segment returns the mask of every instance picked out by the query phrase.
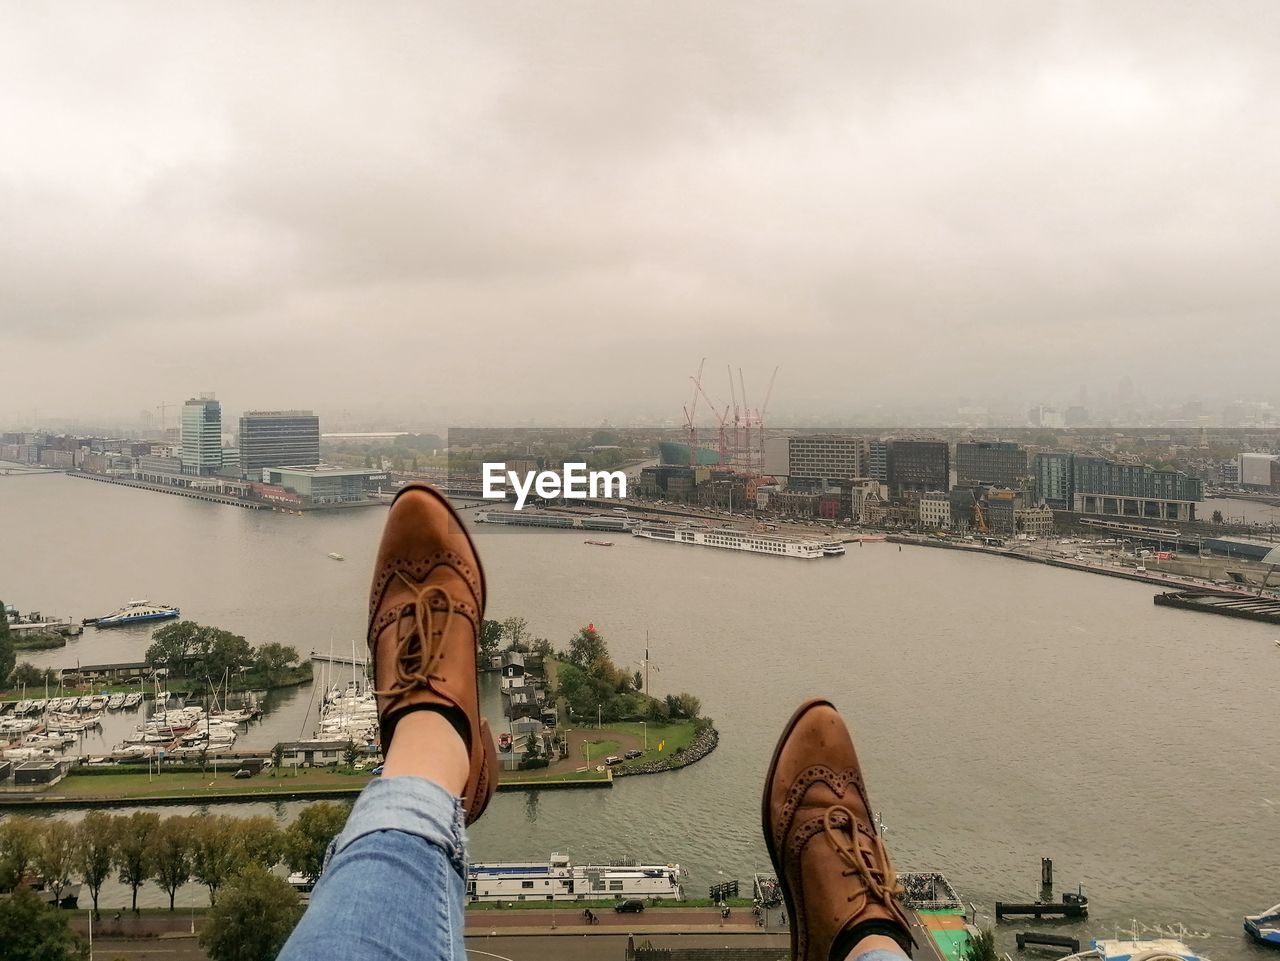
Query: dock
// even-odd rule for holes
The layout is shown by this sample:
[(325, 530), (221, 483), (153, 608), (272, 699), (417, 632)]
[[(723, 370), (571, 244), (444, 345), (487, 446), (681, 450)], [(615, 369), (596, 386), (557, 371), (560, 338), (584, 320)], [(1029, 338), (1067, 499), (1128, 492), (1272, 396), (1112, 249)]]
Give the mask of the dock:
[(1168, 592), (1155, 595), (1153, 602), (1157, 605), (1198, 612), (1215, 614), (1276, 624), (1280, 624), (1280, 597), (1273, 595), (1260, 595), (1254, 596), (1206, 590), (1188, 590)]
[(995, 909), (997, 922), (1003, 920), (1007, 917), (1063, 918), (1080, 919), (1088, 917), (1088, 900), (1085, 896), (1068, 893), (1063, 895), (1062, 900), (1057, 902), (1049, 901), (1039, 901), (1031, 903), (1003, 902), (996, 902)]

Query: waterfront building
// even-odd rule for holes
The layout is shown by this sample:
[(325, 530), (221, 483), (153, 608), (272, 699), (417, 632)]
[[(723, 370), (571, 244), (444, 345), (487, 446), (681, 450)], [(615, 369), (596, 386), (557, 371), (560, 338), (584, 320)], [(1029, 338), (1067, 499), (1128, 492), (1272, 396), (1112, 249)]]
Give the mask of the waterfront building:
[(914, 440), (891, 440), (887, 447), (887, 482), (892, 496), (901, 499), (912, 494), (918, 495), (929, 491), (950, 489), (950, 456), (949, 445), (944, 441)]
[(946, 529), (951, 528), (951, 501), (948, 493), (944, 491), (931, 491), (924, 494), (921, 498), (918, 505), (920, 525), (925, 528)]
[(868, 449), (868, 458), (867, 475), (881, 484), (888, 484), (888, 468), (887, 463), (888, 449), (886, 441), (875, 439), (869, 442)]
[(183, 473), (195, 475), (209, 475), (217, 473), (221, 467), (222, 444), (221, 403), (207, 395), (201, 398), (188, 400), (183, 406), (181, 427), (182, 465)]
[(305, 506), (315, 506), (365, 502), (366, 498), (365, 479), (377, 472), (363, 469), (348, 469), (323, 466), (314, 467), (290, 466), (262, 469), (262, 483), (283, 489), (298, 495)]
[(1277, 460), (1276, 454), (1247, 452), (1239, 455), (1237, 459), (1237, 468), (1238, 482), (1242, 487), (1258, 490), (1271, 490), (1273, 485), (1272, 473)]
[(962, 531), (967, 530), (974, 524), (974, 511), (977, 500), (975, 489), (956, 486), (947, 493), (950, 507), (950, 522), (953, 529)]
[(1032, 472), (1035, 492), (1038, 500), (1060, 510), (1071, 510), (1073, 506), (1074, 455), (1066, 452), (1046, 452), (1035, 454), (1032, 463)]
[(1203, 500), (1203, 481), (1179, 471), (1157, 470), (1147, 465), (1118, 463), (1101, 457), (1078, 455), (1073, 460), (1073, 508), (1076, 512), (1167, 520), (1195, 521), (1195, 504)]
[(1038, 539), (1044, 539), (1052, 536), (1054, 529), (1054, 513), (1048, 506), (1017, 508), (1014, 513), (1017, 532), (1021, 534), (1026, 534)]
[(961, 442), (956, 444), (956, 459), (957, 485), (964, 487), (986, 484), (1015, 489), (1023, 486), (1029, 477), (1027, 449), (1013, 442)]
[(992, 488), (987, 490), (983, 499), (985, 508), (987, 524), (992, 534), (1003, 536), (1012, 536), (1017, 530), (1017, 512), (1026, 507), (1023, 492), (1005, 488)]
[(865, 439), (857, 436), (837, 434), (796, 435), (788, 438), (787, 476), (794, 479), (809, 479), (825, 484), (865, 477), (868, 466), (868, 445)]
[(223, 447), (221, 454), (221, 467), (219, 473), (230, 477), (241, 478), (241, 451), (235, 447)]
[(246, 475), (257, 478), (265, 467), (313, 467), (320, 464), (320, 436), (318, 416), (311, 411), (299, 410), (246, 412), (239, 420), (239, 442), (241, 466)]

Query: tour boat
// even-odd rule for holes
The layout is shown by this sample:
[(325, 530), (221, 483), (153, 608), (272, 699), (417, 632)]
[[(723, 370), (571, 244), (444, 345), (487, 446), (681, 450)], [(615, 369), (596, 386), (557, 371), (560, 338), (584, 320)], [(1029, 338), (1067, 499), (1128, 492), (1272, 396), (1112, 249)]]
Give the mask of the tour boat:
[(179, 609), (171, 606), (153, 604), (146, 600), (135, 600), (109, 614), (99, 618), (95, 622), (97, 627), (101, 628), (175, 618), (180, 616)]
[(1207, 957), (1195, 953), (1183, 942), (1172, 939), (1142, 939), (1134, 938), (1097, 940), (1090, 943), (1092, 949), (1068, 956), (1061, 961), (1128, 961), (1144, 956), (1166, 958), (1172, 957), (1179, 958), (1183, 961), (1208, 961)]
[(611, 900), (633, 898), (655, 898), (683, 900), (682, 880), (684, 873), (679, 865), (573, 865), (567, 855), (553, 854), (547, 862), (519, 862), (473, 863), (468, 867), (467, 896), (472, 901)]
[(632, 529), (632, 536), (646, 539), (785, 557), (808, 559), (823, 558), (824, 554), (823, 545), (817, 542), (792, 540), (775, 535), (727, 528), (702, 529), (689, 527), (651, 526), (642, 525)]
[(609, 547), (614, 546), (614, 542), (588, 539), (583, 544), (594, 546)]

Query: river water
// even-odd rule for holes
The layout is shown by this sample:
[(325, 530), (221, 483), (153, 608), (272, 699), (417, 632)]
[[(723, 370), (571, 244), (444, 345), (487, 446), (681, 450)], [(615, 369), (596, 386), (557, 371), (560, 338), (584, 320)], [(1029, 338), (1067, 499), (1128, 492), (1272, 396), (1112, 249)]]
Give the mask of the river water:
[[(582, 859), (628, 857), (687, 866), (691, 893), (767, 866), (758, 820), (760, 785), (777, 733), (800, 699), (830, 696), (849, 720), (899, 870), (941, 870), (987, 916), (996, 900), (1022, 900), (1036, 894), (1040, 857), (1053, 857), (1060, 888), (1083, 884), (1091, 899), (1091, 921), (1060, 928), (1094, 936), (1186, 924), (1188, 941), (1215, 960), (1257, 956), (1240, 934), (1239, 917), (1280, 900), (1275, 840), (1280, 823), (1280, 718), (1275, 709), (1280, 662), (1276, 627), (1157, 608), (1147, 585), (984, 556), (881, 544), (852, 547), (844, 558), (810, 562), (716, 552), (618, 537), (612, 549), (584, 546), (581, 534), (479, 526), (477, 534), (491, 589), (489, 617), (520, 615), (559, 646), (588, 620), (602, 630), (618, 663), (638, 666), (650, 635), (653, 692), (694, 691), (721, 732), (721, 747), (706, 760), (676, 774), (622, 780), (611, 790), (502, 794), (471, 834), (476, 859), (544, 858), (554, 850)], [(180, 605), (185, 617), (243, 633), (254, 644), (271, 641), (341, 653), (363, 638), (368, 574), (385, 512), (379, 508), (303, 516), (249, 511), (52, 475), (0, 479), (0, 597), (22, 609), (80, 617), (103, 613), (136, 596)], [(150, 631), (87, 631), (63, 649), (27, 658), (52, 665), (141, 659)], [(273, 696), (272, 711), (238, 743), (252, 748), (310, 732), (311, 686)], [(243, 804), (221, 809), (296, 814), (298, 804)], [(189, 886), (179, 903), (199, 903), (202, 889)], [(90, 752), (120, 738), (112, 728)]]

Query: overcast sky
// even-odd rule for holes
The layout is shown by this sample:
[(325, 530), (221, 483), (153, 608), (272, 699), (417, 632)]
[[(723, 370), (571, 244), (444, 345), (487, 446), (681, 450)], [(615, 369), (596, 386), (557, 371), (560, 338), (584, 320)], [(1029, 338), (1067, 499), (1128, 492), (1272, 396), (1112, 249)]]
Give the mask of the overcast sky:
[(755, 403), (774, 365), (782, 365), (771, 408), (782, 418), (948, 398), (1076, 401), (1083, 385), (1099, 399), (1127, 374), (1148, 397), (1280, 398), (1280, 55), (1280, 6), (1275, 3), (659, 3), (24, 3), (0, 2), (0, 422), (37, 413), (125, 415), (212, 389), (229, 406), (428, 411), (439, 423), (588, 420), (666, 413), (678, 418), (692, 371), (706, 354), (712, 395), (728, 401), (723, 365), (743, 366)]

